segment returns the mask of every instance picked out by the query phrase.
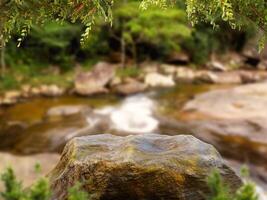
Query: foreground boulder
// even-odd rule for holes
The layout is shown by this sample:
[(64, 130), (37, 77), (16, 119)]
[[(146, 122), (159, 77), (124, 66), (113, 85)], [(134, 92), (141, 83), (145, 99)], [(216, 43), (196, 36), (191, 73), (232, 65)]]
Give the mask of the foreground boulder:
[(104, 93), (108, 91), (105, 87), (112, 79), (113, 78), (115, 74), (115, 70), (113, 66), (109, 64), (104, 62), (99, 62), (94, 68), (91, 72), (83, 73), (78, 74), (78, 75), (75, 80), (75, 92), (80, 95), (91, 95), (99, 93)]
[(209, 192), (206, 182), (207, 177), (216, 167), (233, 190), (240, 186), (241, 182), (238, 176), (228, 167), (224, 164), (222, 159), (218, 153), (212, 146), (202, 142), (192, 136), (170, 136), (151, 134), (123, 137), (106, 134), (103, 135), (99, 135), (76, 138), (69, 142), (66, 146), (60, 161), (54, 170), (50, 174), (50, 178), (53, 190), (53, 199), (66, 199), (68, 188), (78, 181), (83, 182), (83, 188), (91, 194), (92, 199), (115, 200), (142, 200), (140, 199), (153, 200), (159, 199), (166, 200), (172, 199), (183, 200), (203, 200)]

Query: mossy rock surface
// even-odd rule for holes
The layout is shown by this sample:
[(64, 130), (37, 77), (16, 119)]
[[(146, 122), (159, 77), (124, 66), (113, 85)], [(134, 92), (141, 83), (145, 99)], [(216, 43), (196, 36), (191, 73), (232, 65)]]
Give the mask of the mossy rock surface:
[(49, 175), (52, 186), (54, 199), (66, 199), (68, 188), (72, 186), (78, 181), (82, 182), (84, 189), (92, 195), (92, 199), (115, 200), (155, 200), (159, 199), (164, 200), (169, 200), (173, 199), (182, 200), (198, 200), (205, 199), (209, 192), (206, 182), (206, 178), (212, 171), (215, 167), (219, 170), (225, 180), (233, 190), (239, 187), (241, 182), (238, 176), (228, 167), (224, 164), (222, 159), (218, 152), (211, 146), (189, 135), (170, 136), (151, 134), (138, 135), (123, 137), (108, 134), (82, 137), (73, 139), (66, 145), (60, 161), (56, 167)]

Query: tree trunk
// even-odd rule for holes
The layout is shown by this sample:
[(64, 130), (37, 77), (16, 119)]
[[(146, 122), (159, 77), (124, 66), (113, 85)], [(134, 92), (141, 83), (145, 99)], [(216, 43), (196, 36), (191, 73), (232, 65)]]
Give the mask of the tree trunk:
[(134, 41), (132, 44), (132, 52), (134, 61), (135, 67), (138, 67), (138, 63), (137, 50), (136, 44)]
[(121, 42), (121, 67), (124, 68), (126, 64), (126, 47), (125, 40), (123, 34), (123, 32), (121, 38), (120, 44)]
[(4, 75), (6, 71), (6, 67), (5, 56), (5, 46), (4, 41), (5, 40), (1, 39), (0, 52), (1, 50), (0, 60), (1, 58), (0, 62), (1, 68), (1, 76), (5, 76)]

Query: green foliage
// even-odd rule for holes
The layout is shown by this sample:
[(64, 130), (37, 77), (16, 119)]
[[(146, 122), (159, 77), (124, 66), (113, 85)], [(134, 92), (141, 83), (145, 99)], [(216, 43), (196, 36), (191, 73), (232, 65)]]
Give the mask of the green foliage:
[[(49, 200), (51, 197), (51, 192), (49, 184), (48, 179), (42, 177), (37, 180), (32, 186), (26, 189), (22, 188), (22, 183), (17, 180), (13, 170), (11, 169), (13, 168), (7, 168), (5, 172), (2, 174), (1, 179), (3, 182), (5, 187), (5, 191), (0, 193), (1, 197), (5, 200)], [(68, 198), (70, 200), (88, 200), (90, 199), (89, 194), (81, 190), (81, 185), (79, 182), (69, 189), (69, 193)], [(40, 169), (40, 165), (36, 165), (36, 170), (38, 170), (38, 174)]]
[(210, 189), (211, 193), (209, 197), (208, 196), (208, 200), (258, 200), (258, 196), (255, 189), (255, 185), (252, 182), (246, 181), (244, 183), (236, 192), (230, 192), (230, 190), (226, 184), (223, 181), (218, 171), (215, 171), (209, 176), (208, 181), (208, 185)]
[[(16, 0), (18, 1), (3, 0), (0, 4), (0, 39), (7, 41), (12, 33), (15, 32), (20, 33), (20, 37), (18, 39), (19, 44), (29, 31), (34, 25), (41, 25), (50, 20), (55, 21), (63, 22), (67, 20), (74, 22), (78, 21), (85, 25), (86, 27), (81, 40), (83, 42), (88, 38), (90, 30), (95, 23), (96, 16), (101, 16), (102, 19), (111, 23), (112, 19), (112, 10), (113, 0), (95, 0), (91, 1), (81, 0), (76, 1), (68, 0), (59, 0), (55, 1), (45, 0), (40, 1), (30, 0)], [(258, 29), (262, 29), (264, 33), (262, 41), (266, 38), (267, 22), (267, 2), (264, 0), (202, 0), (186, 0), (187, 10), (188, 16), (192, 23), (194, 25), (202, 21), (210, 23), (214, 26), (218, 25), (217, 21), (223, 20), (230, 24), (232, 28), (241, 27), (249, 21), (251, 21), (257, 25)], [(146, 9), (149, 7), (157, 6), (161, 8), (163, 14), (167, 6), (175, 4), (175, 0), (140, 0), (141, 8)]]
[(6, 57), (7, 64), (10, 66), (25, 65), (31, 66), (31, 68), (37, 68), (35, 67), (43, 68), (51, 64), (56, 65), (60, 67), (63, 72), (69, 69), (75, 65), (76, 56), (81, 52), (80, 48), (79, 39), (82, 32), (82, 26), (78, 24), (63, 23), (61, 24), (54, 22), (50, 22), (45, 24), (41, 27), (33, 26), (30, 34), (24, 41), (19, 49), (16, 46), (16, 41), (13, 40), (9, 42), (7, 46)]
[(90, 199), (88, 193), (87, 193), (83, 191), (82, 192), (81, 185), (80, 183), (76, 183), (73, 187), (69, 189), (69, 191), (68, 200), (88, 200)]
[(220, 54), (224, 53), (228, 51), (237, 51), (237, 52), (241, 51), (245, 44), (248, 40), (256, 35), (256, 31), (255, 27), (251, 23), (242, 30), (233, 30), (228, 24), (224, 22), (220, 22), (220, 28), (213, 28), (204, 23), (197, 24), (193, 29), (191, 37), (183, 42), (183, 48), (188, 52), (191, 57), (193, 62), (199, 64), (204, 64), (209, 58), (210, 60), (210, 55), (215, 53)]
[(49, 183), (48, 185), (48, 180), (45, 178), (40, 178), (40, 179), (36, 181), (36, 183), (31, 186), (28, 192), (28, 197), (26, 197), (30, 200), (49, 200), (51, 195), (50, 188)]
[(208, 181), (207, 182), (211, 192), (210, 197), (208, 197), (208, 200), (228, 200), (232, 199), (231, 195), (230, 195), (228, 187), (223, 183), (221, 176), (219, 173), (219, 172), (216, 171), (212, 173), (208, 179)]
[(141, 72), (140, 68), (131, 66), (132, 67), (121, 68), (117, 69), (116, 73), (117, 75), (118, 76), (123, 78), (126, 77), (136, 77), (141, 74), (139, 73)]
[(0, 82), (1, 82), (0, 86), (0, 90), (4, 90), (13, 89), (19, 87), (19, 83), (15, 77), (13, 75), (9, 74), (7, 75), (3, 76), (5, 77), (0, 77)]
[(237, 191), (235, 198), (235, 200), (258, 200), (258, 197), (256, 193), (255, 192), (255, 185), (252, 183), (249, 182), (245, 184)]
[(122, 42), (125, 43), (126, 52), (125, 53), (136, 61), (146, 57), (162, 58), (174, 51), (180, 51), (182, 42), (191, 36), (191, 30), (188, 26), (186, 14), (184, 10), (176, 7), (170, 8), (163, 10), (158, 7), (154, 7), (146, 11), (139, 10), (140, 2), (135, 0), (130, 0), (126, 2), (121, 0), (116, 2), (113, 8), (113, 25), (112, 27), (100, 20), (97, 21), (96, 29), (92, 31), (92, 33), (88, 41), (85, 45), (90, 49), (94, 49), (95, 42), (102, 47), (109, 47), (104, 49), (116, 51), (123, 53), (121, 49)]
[[(5, 187), (5, 191), (0, 193), (1, 197), (5, 200), (49, 200), (51, 196), (50, 186), (48, 180), (45, 178), (41, 178), (36, 181), (32, 186), (24, 190), (22, 186), (21, 182), (17, 181), (17, 180), (12, 169), (9, 168), (2, 174), (1, 179), (3, 182)], [(235, 193), (230, 191), (227, 185), (223, 181), (221, 176), (218, 171), (214, 171), (208, 179), (207, 183), (210, 189), (210, 195), (205, 199), (210, 200), (258, 200), (258, 197), (255, 191), (255, 185), (250, 182), (245, 182)], [(92, 196), (86, 192), (82, 190), (82, 184), (77, 182), (74, 186), (69, 189), (68, 194), (68, 200), (89, 200)], [(36, 165), (36, 168), (39, 172), (40, 168), (40, 165)]]
[(46, 178), (41, 178), (34, 183), (30, 188), (24, 190), (22, 186), (22, 183), (17, 180), (13, 171), (12, 168), (7, 168), (7, 170), (2, 174), (1, 179), (3, 182), (5, 187), (5, 191), (1, 193), (2, 198), (6, 200), (49, 200), (51, 196), (50, 187)]
[[(187, 10), (188, 16), (193, 25), (197, 24), (200, 22), (205, 22), (209, 23), (215, 27), (218, 26), (221, 19), (226, 22), (230, 24), (232, 28), (240, 28), (252, 21), (258, 28), (258, 29), (263, 31), (263, 40), (267, 39), (266, 38), (267, 32), (267, 2), (264, 0), (203, 0), (186, 0)], [(143, 0), (141, 7), (145, 9), (152, 5), (156, 5), (160, 6), (164, 8), (169, 5), (174, 1), (168, 0)]]
[(83, 23), (86, 27), (86, 28), (82, 36), (82, 40), (88, 36), (91, 27), (94, 23), (96, 14), (97, 15), (101, 16), (104, 20), (109, 21), (111, 20), (111, 10), (112, 0), (107, 0), (99, 1), (95, 0), (91, 1), (81, 0), (77, 1), (67, 0), (60, 0), (56, 1), (44, 0), (40, 1), (30, 0), (19, 0), (15, 1), (5, 0), (0, 2), (0, 39), (8, 40), (10, 36), (14, 31), (20, 33), (20, 37), (18, 39), (19, 45), (22, 40), (27, 34), (33, 25), (41, 25), (48, 21), (56, 21), (63, 22), (67, 20), (72, 22), (79, 21)]
[[(90, 35), (85, 36), (89, 39), (83, 40), (83, 48), (81, 48), (79, 41), (81, 35), (86, 28), (83, 21), (76, 19), (80, 22), (74, 24), (68, 20), (69, 18), (54, 20), (54, 16), (49, 17), (40, 24), (36, 21), (30, 25), (31, 31), (20, 46), (19, 50), (16, 46), (21, 33), (13, 34), (13, 39), (8, 43), (6, 53), (6, 61), (8, 66), (23, 71), (29, 76), (33, 76), (36, 71), (40, 71), (52, 64), (60, 67), (61, 71), (66, 71), (72, 69), (76, 62), (83, 62), (92, 58), (110, 54), (115, 51), (123, 53), (120, 47), (122, 40), (125, 42), (125, 54), (136, 61), (144, 60), (148, 58), (155, 59), (164, 59), (171, 53), (175, 51), (186, 50), (192, 58), (193, 62), (202, 64), (208, 59), (210, 54), (214, 52), (221, 52), (228, 48), (232, 48), (236, 49), (237, 44), (241, 44), (237, 49), (241, 48), (243, 42), (236, 38), (243, 38), (244, 42), (248, 37), (250, 31), (255, 29), (252, 26), (244, 27), (244, 31), (240, 32), (231, 30), (225, 21), (223, 24), (220, 15), (215, 20), (224, 31), (210, 28), (207, 24), (199, 23), (193, 29), (188, 26), (187, 16), (185, 11), (191, 4), (187, 3), (187, 6), (183, 0), (169, 1), (162, 0), (156, 1), (148, 1), (144, 0), (141, 7), (150, 7), (145, 11), (141, 10), (139, 0), (120, 0), (115, 2), (112, 8), (113, 18), (113, 26), (103, 20), (103, 15), (93, 17), (96, 24)], [(74, 10), (82, 12), (77, 15), (81, 16), (85, 8), (83, 1), (78, 1)], [(18, 7), (22, 6), (25, 2), (23, 1)], [(7, 3), (11, 8), (11, 3)], [(165, 7), (171, 4), (171, 7)], [(21, 21), (15, 22), (19, 24)], [(63, 2), (58, 3), (63, 5)], [(233, 40), (232, 35), (236, 41)], [(246, 35), (244, 38), (243, 33)], [(34, 4), (28, 6), (34, 6)]]
[(7, 168), (7, 170), (2, 174), (1, 179), (3, 182), (6, 190), (3, 192), (1, 192), (1, 196), (6, 200), (20, 200), (24, 199), (25, 195), (22, 189), (22, 185), (21, 182), (17, 181), (17, 180), (13, 171), (12, 168)]

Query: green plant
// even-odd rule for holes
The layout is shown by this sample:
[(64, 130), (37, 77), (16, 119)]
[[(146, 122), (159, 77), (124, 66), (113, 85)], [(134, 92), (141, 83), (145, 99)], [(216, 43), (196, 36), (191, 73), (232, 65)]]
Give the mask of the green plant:
[(1, 179), (3, 182), (5, 187), (5, 191), (0, 193), (2, 198), (3, 198), (6, 200), (19, 200), (24, 199), (25, 195), (23, 191), (22, 184), (21, 182), (17, 181), (17, 180), (13, 171), (12, 168), (7, 168), (5, 172), (2, 174)]
[[(5, 187), (5, 191), (1, 192), (0, 195), (4, 200), (49, 200), (51, 197), (51, 191), (49, 183), (47, 178), (43, 177), (39, 178), (33, 185), (28, 188), (24, 189), (22, 183), (17, 180), (15, 175), (13, 169), (9, 167), (5, 171), (1, 176), (1, 180), (3, 181)], [(80, 183), (76, 183), (74, 186), (69, 189), (68, 198), (70, 200), (89, 200), (90, 198), (89, 194), (83, 191), (82, 191)], [(39, 164), (38, 163), (35, 167), (36, 174), (37, 173), (39, 173), (41, 169)]]
[[(220, 174), (216, 169), (209, 177), (207, 182), (211, 192), (210, 196), (206, 199), (211, 200), (258, 200), (258, 196), (255, 189), (255, 185), (251, 182), (249, 181), (245, 181), (243, 185), (236, 191), (235, 192), (231, 191), (230, 190), (228, 186), (224, 183)], [(246, 177), (243, 178), (246, 179)]]
[(207, 181), (209, 187), (211, 192), (210, 197), (209, 195), (208, 200), (228, 200), (232, 199), (232, 197), (229, 191), (229, 190), (228, 186), (223, 183), (221, 176), (218, 171), (214, 171), (209, 177)]
[(0, 82), (1, 82), (0, 86), (0, 90), (6, 90), (13, 89), (19, 87), (19, 82), (14, 75), (6, 75), (1, 77), (0, 78)]
[(141, 70), (140, 69), (140, 68), (132, 66), (131, 67), (123, 68), (121, 68), (117, 69), (116, 74), (118, 76), (123, 78), (128, 77), (138, 77), (136, 76), (140, 75)]
[[(22, 183), (17, 180), (12, 168), (7, 168), (5, 172), (2, 174), (1, 179), (3, 182), (5, 187), (5, 191), (0, 193), (0, 196), (5, 200), (49, 200), (51, 196), (51, 192), (48, 180), (45, 178), (40, 178), (30, 187), (23, 190)], [(218, 171), (215, 170), (208, 178), (207, 183), (210, 189), (210, 195), (205, 199), (210, 200), (259, 200), (255, 190), (255, 186), (252, 182), (246, 181), (244, 183), (236, 192), (230, 191), (229, 187), (224, 183), (222, 178)], [(88, 200), (92, 197), (88, 193), (82, 190), (82, 184), (77, 182), (74, 186), (69, 189), (68, 194), (68, 200)], [(40, 165), (36, 165), (35, 169), (38, 173), (40, 170)]]
[(80, 183), (76, 183), (73, 187), (69, 189), (68, 198), (68, 200), (89, 200), (90, 198), (88, 193), (83, 191), (81, 188), (81, 184)]

